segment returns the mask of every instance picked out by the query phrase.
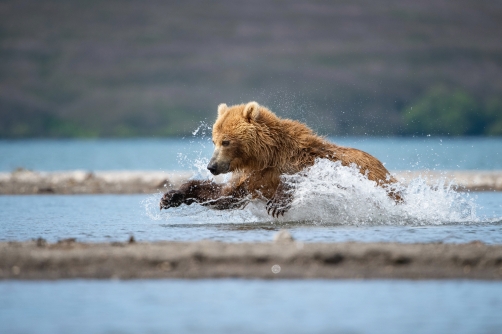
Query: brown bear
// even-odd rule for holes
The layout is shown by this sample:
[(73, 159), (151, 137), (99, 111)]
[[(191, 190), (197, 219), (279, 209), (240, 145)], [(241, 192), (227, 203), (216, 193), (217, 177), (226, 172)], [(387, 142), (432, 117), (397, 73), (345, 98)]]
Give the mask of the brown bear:
[[(217, 209), (228, 209), (242, 207), (252, 198), (259, 198), (267, 200), (267, 212), (275, 217), (282, 215), (289, 209), (293, 194), (292, 186), (281, 181), (281, 175), (297, 173), (313, 165), (318, 158), (324, 158), (334, 161), (339, 161), (345, 166), (356, 164), (361, 172), (381, 186), (397, 182), (380, 161), (369, 154), (353, 148), (342, 147), (329, 142), (316, 134), (304, 124), (293, 120), (279, 118), (273, 112), (255, 102), (228, 107), (225, 103), (218, 106), (218, 117), (213, 126), (212, 140), (215, 146), (214, 153), (207, 167), (213, 175), (231, 172), (234, 173), (227, 184), (220, 184), (207, 180), (191, 180), (184, 184), (177, 190), (172, 190), (164, 194), (160, 202), (160, 209), (176, 207), (182, 204), (198, 203), (211, 206)], [(399, 195), (388, 188), (388, 194), (396, 200), (400, 201)]]

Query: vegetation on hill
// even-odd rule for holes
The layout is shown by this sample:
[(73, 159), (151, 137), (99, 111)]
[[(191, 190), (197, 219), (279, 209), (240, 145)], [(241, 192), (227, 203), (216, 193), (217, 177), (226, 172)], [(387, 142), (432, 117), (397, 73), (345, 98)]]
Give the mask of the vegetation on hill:
[(200, 121), (213, 122), (218, 103), (234, 104), (254, 100), (269, 107), (281, 116), (299, 119), (306, 122), (323, 135), (502, 135), (502, 44), (499, 39), (502, 28), (502, 2), (487, 0), (388, 0), (314, 1), (294, 0), (218, 1), (110, 0), (106, 1), (60, 0), (5, 0), (0, 3), (0, 138), (39, 137), (154, 136), (183, 135), (194, 130)]
[(481, 135), (502, 135), (502, 100), (494, 98), (487, 101), (478, 100), (464, 91), (459, 90), (451, 91), (444, 87), (434, 87), (414, 103), (403, 114), (405, 123), (404, 134), (423, 135), (441, 135), (458, 136)]

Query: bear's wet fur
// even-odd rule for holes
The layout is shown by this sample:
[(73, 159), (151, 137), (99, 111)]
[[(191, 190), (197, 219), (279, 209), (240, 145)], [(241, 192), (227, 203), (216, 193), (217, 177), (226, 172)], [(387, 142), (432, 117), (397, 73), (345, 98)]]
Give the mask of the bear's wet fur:
[[(297, 173), (313, 165), (318, 158), (325, 158), (335, 162), (339, 160), (343, 166), (354, 164), (358, 166), (360, 172), (380, 186), (388, 185), (397, 182), (379, 160), (367, 153), (357, 149), (338, 146), (317, 135), (306, 125), (297, 121), (280, 118), (268, 109), (255, 102), (228, 107), (225, 103), (219, 105), (217, 119), (213, 126), (212, 139), (216, 149), (207, 167), (215, 175), (232, 172), (232, 177), (228, 183), (220, 184), (207, 180), (192, 180), (184, 184), (177, 190), (172, 190), (164, 194), (160, 204), (161, 209), (187, 204), (198, 203), (211, 206), (217, 209), (228, 209), (241, 207), (246, 204), (249, 198), (259, 198), (267, 200), (267, 211), (275, 217), (285, 213), (290, 207), (292, 196), (291, 185), (281, 182), (281, 175)], [(389, 195), (397, 201), (402, 200), (394, 191), (388, 190)]]

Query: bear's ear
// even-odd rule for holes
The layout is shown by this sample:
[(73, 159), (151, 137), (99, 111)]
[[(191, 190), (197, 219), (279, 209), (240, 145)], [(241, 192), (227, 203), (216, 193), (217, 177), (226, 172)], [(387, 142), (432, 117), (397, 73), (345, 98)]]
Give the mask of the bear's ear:
[(243, 113), (244, 118), (249, 122), (252, 118), (252, 120), (257, 120), (260, 114), (259, 108), (259, 104), (258, 103), (253, 101), (254, 102), (249, 102), (245, 107)]
[(220, 116), (224, 114), (228, 109), (228, 106), (224, 103), (223, 103), (218, 106), (218, 116)]

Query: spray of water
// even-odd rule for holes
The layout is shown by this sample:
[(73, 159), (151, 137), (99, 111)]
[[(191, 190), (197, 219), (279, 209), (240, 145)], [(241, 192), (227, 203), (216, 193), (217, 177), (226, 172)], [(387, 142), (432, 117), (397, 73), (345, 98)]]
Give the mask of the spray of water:
[(320, 159), (311, 167), (301, 173), (289, 176), (284, 176), (284, 180), (295, 187), (293, 204), (288, 219), (297, 220), (310, 220), (324, 224), (373, 225), (387, 224), (392, 225), (430, 225), (477, 222), (475, 211), (476, 207), (474, 201), (468, 195), (455, 192), (451, 184), (447, 184), (442, 180), (432, 187), (427, 184), (427, 180), (420, 178), (415, 179), (407, 186), (400, 184), (392, 186), (393, 190), (399, 192), (403, 198), (403, 202), (398, 203), (388, 196), (386, 189), (377, 186), (374, 181), (368, 180), (366, 176), (361, 174), (355, 165), (344, 167), (338, 162), (334, 162), (324, 159)]
[[(292, 222), (309, 224), (354, 225), (434, 225), (475, 223), (481, 220), (476, 215), (476, 204), (469, 194), (456, 192), (453, 184), (449, 184), (444, 180), (440, 180), (431, 187), (425, 178), (419, 177), (405, 184), (394, 185), (392, 190), (400, 193), (405, 201), (398, 203), (388, 196), (387, 189), (380, 187), (359, 172), (357, 166), (343, 166), (338, 162), (334, 162), (320, 158), (313, 166), (297, 174), (283, 176), (283, 181), (291, 185), (293, 189), (293, 201), (290, 209), (283, 217), (273, 218), (266, 213), (265, 201), (252, 200), (242, 209), (220, 211), (196, 204), (159, 211), (159, 203), (162, 193), (152, 195), (143, 201), (146, 213), (152, 219), (175, 223), (182, 221), (192, 224), (270, 222)], [(177, 157), (180, 165), (193, 171), (195, 179), (211, 179), (212, 175), (206, 169), (209, 159), (206, 153), (207, 145), (211, 145), (211, 126), (203, 121), (193, 132), (187, 149), (198, 154), (189, 158), (181, 152)], [(227, 173), (223, 181), (227, 181), (232, 175)]]
[(205, 179), (212, 177), (206, 167), (209, 161), (209, 159), (206, 153), (208, 146), (212, 146), (210, 134), (212, 129), (210, 125), (203, 120), (196, 129), (192, 133), (192, 137), (188, 141), (187, 149), (192, 153), (190, 158), (186, 153), (179, 152), (177, 156), (177, 161), (180, 166), (186, 170), (194, 171), (194, 178)]
[[(146, 211), (150, 218), (170, 222), (188, 221), (201, 224), (214, 223), (286, 222), (303, 222), (307, 224), (346, 225), (433, 225), (474, 223), (480, 221), (476, 216), (476, 204), (469, 194), (456, 192), (451, 184), (447, 184), (445, 180), (441, 180), (433, 186), (428, 185), (426, 179), (420, 177), (413, 180), (406, 186), (401, 184), (394, 186), (394, 190), (399, 192), (405, 200), (399, 204), (389, 197), (386, 190), (360, 173), (356, 165), (345, 167), (338, 162), (334, 162), (320, 158), (313, 166), (297, 174), (283, 176), (283, 181), (293, 186), (294, 198), (291, 208), (284, 216), (276, 219), (268, 215), (263, 201), (253, 199), (244, 209), (220, 211), (199, 205), (183, 206), (159, 212), (158, 204), (162, 194), (152, 195), (143, 202)], [(200, 163), (197, 159), (194, 166), (202, 173)]]

